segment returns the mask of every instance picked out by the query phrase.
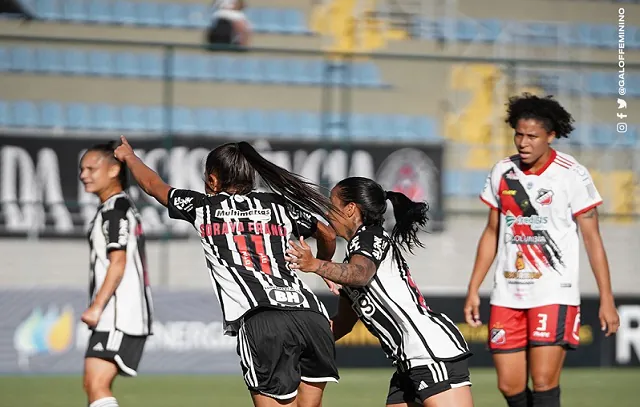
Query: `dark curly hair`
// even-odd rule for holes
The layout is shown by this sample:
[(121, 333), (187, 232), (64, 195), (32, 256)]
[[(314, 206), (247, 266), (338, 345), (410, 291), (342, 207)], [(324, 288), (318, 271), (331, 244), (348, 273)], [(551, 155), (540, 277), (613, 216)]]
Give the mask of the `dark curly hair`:
[(547, 132), (555, 132), (557, 138), (568, 138), (569, 134), (574, 130), (572, 115), (568, 112), (550, 95), (543, 98), (528, 93), (524, 93), (520, 96), (514, 96), (509, 99), (506, 122), (515, 130), (519, 119), (532, 119), (540, 121)]

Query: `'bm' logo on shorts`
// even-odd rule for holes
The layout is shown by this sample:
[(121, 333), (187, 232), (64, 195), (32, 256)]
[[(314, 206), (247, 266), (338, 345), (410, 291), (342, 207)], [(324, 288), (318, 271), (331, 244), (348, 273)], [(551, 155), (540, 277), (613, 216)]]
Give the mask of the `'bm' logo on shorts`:
[(274, 301), (280, 304), (290, 306), (299, 305), (303, 303), (304, 299), (300, 292), (291, 289), (279, 287), (277, 287), (270, 290), (268, 296)]

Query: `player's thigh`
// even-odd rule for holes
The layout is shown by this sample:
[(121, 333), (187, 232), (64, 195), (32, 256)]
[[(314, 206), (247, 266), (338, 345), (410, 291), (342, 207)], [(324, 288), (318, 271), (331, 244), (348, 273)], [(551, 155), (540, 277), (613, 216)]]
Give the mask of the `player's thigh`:
[(495, 353), (492, 355), (494, 364), (496, 371), (499, 390), (506, 396), (510, 396), (518, 394), (526, 389), (528, 380), (527, 361), (527, 351), (523, 350), (519, 350), (514, 352)]
[(302, 381), (298, 387), (297, 404), (298, 407), (321, 407), (322, 403), (323, 393), (325, 389), (327, 382), (317, 382), (315, 383)]
[[(244, 379), (248, 389), (253, 393), (273, 399), (279, 403), (290, 402), (296, 397), (300, 380), (299, 359), (303, 349), (303, 344), (299, 337), (293, 315), (298, 311), (285, 311), (270, 309), (263, 309), (246, 318), (238, 333), (237, 351), (239, 355)], [(254, 397), (254, 400), (259, 400), (263, 397)]]
[(537, 346), (531, 348), (529, 352), (529, 367), (534, 391), (545, 391), (559, 386), (561, 373), (566, 354), (565, 348), (561, 346)]
[(89, 392), (101, 389), (110, 389), (114, 380), (118, 373), (118, 368), (114, 362), (110, 360), (107, 360), (94, 357), (86, 357), (84, 361), (84, 368), (83, 383), (85, 390)]
[(528, 339), (530, 346), (560, 346), (566, 349), (576, 349), (579, 344), (580, 314), (580, 306), (554, 304), (533, 308), (528, 311)]
[(304, 339), (304, 349), (300, 357), (300, 363), (301, 381), (311, 384), (316, 383), (338, 382), (339, 378), (338, 370), (335, 358), (335, 342), (328, 319), (323, 315), (319, 313), (311, 311), (298, 311), (294, 315), (300, 337)]
[(424, 407), (448, 407), (452, 406), (459, 407), (473, 407), (473, 401), (470, 387), (468, 386), (453, 388), (441, 393), (435, 395), (425, 400), (423, 404)]

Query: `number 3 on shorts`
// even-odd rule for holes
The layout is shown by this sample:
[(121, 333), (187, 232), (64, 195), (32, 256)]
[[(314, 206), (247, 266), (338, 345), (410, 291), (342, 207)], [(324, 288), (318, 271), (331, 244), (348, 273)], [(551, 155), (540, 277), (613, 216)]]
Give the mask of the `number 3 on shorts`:
[(538, 320), (539, 325), (536, 329), (536, 331), (546, 332), (547, 330), (547, 326), (548, 314), (544, 313), (538, 313), (537, 315), (539, 319)]

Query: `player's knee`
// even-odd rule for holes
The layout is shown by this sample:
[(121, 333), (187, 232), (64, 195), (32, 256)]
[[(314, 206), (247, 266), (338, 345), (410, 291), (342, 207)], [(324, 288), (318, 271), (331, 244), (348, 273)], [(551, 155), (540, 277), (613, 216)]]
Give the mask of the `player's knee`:
[(537, 392), (541, 392), (549, 390), (554, 388), (558, 386), (558, 379), (554, 374), (546, 372), (532, 372), (533, 391)]
[(522, 384), (518, 379), (518, 381), (506, 379), (502, 380), (498, 379), (498, 388), (503, 395), (509, 397), (507, 396), (512, 396), (520, 393), (525, 390), (526, 384)]

